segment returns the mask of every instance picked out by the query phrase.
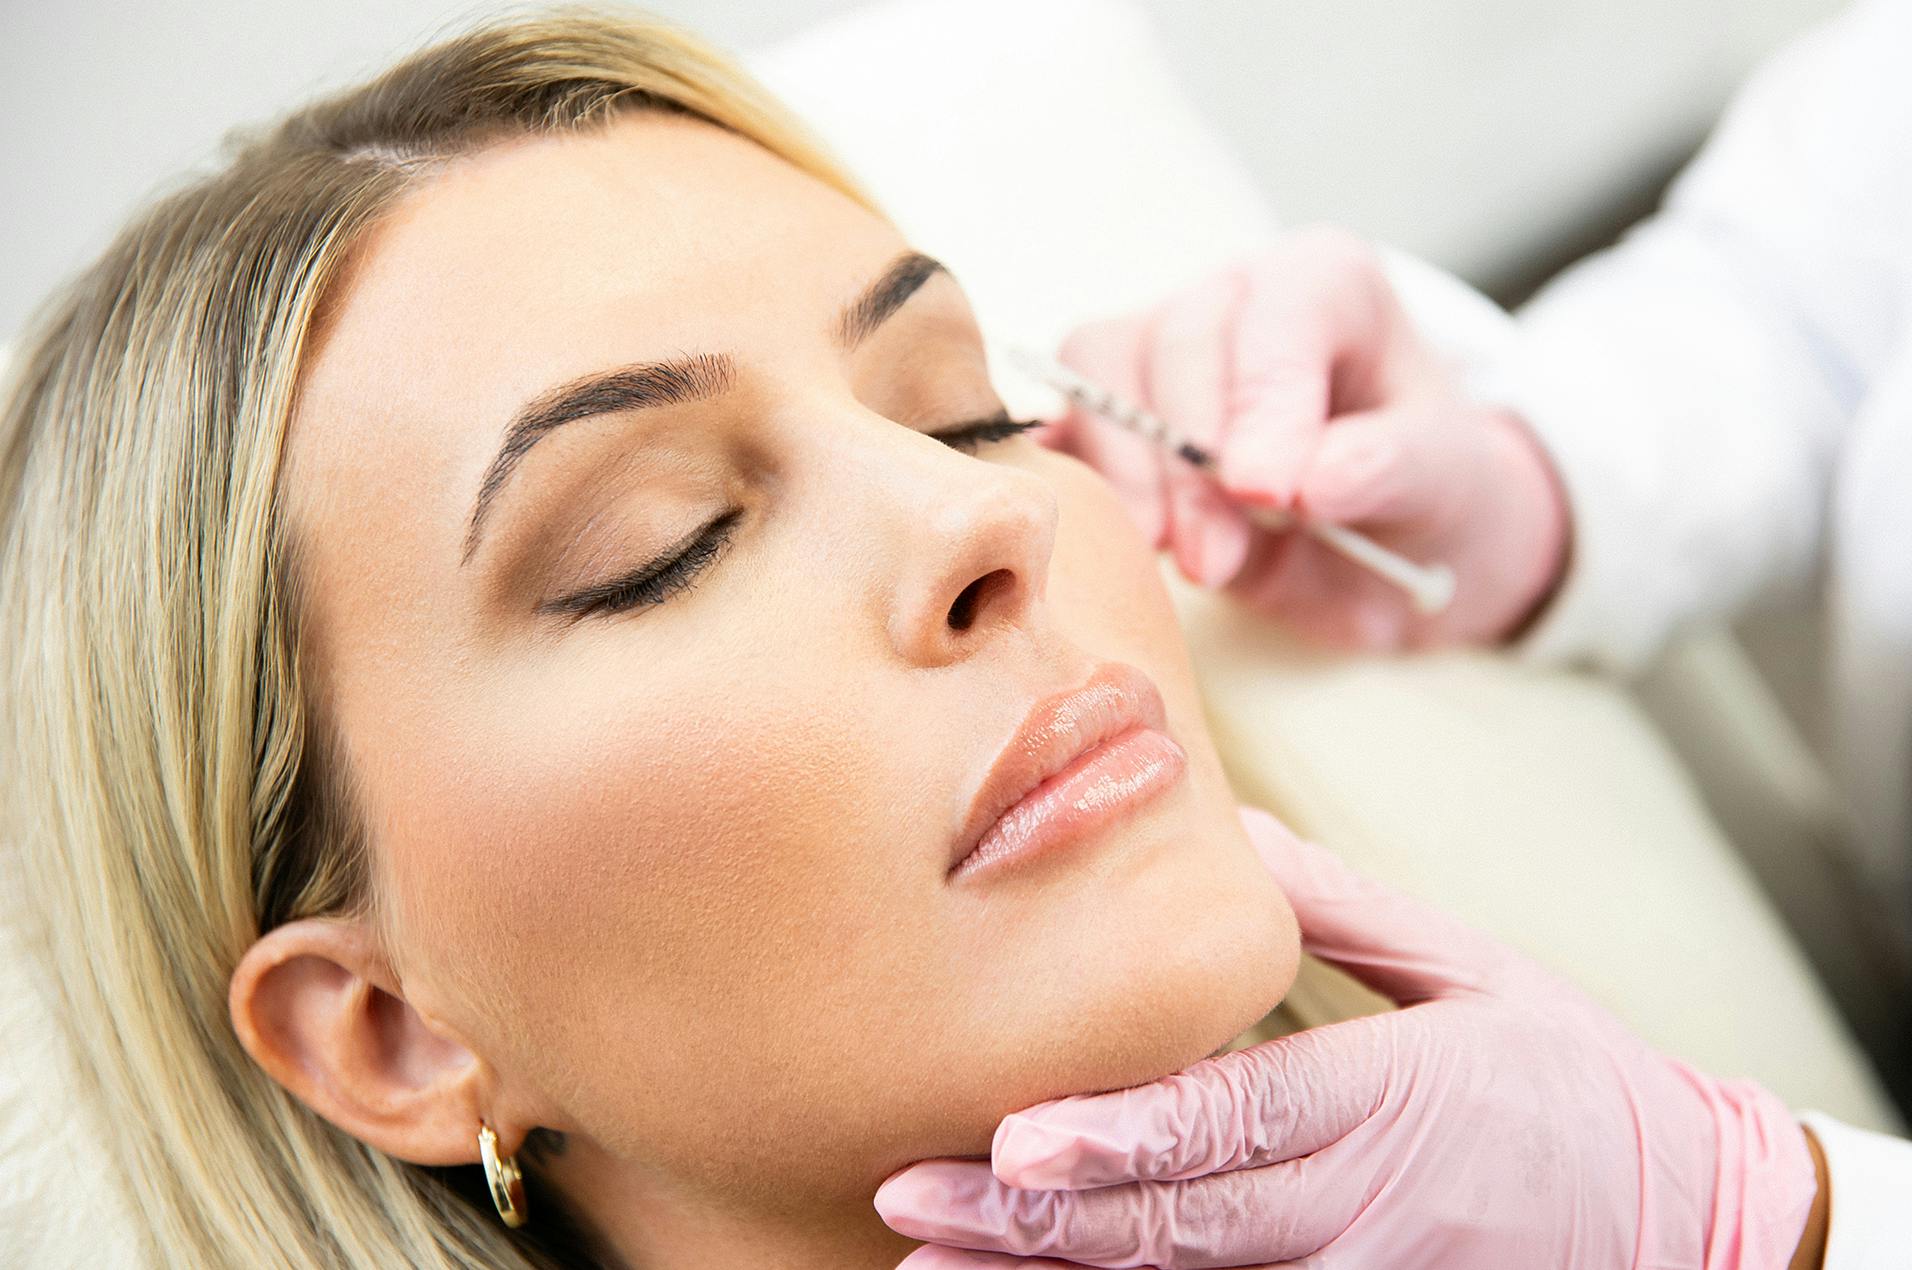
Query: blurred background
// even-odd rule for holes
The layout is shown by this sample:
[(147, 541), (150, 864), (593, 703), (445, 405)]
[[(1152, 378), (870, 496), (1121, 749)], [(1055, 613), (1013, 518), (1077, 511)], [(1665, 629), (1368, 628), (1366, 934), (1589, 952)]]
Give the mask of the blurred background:
[[(1192, 100), (1233, 143), (1291, 222), (1330, 218), (1424, 255), (1504, 300), (1518, 299), (1560, 264), (1603, 242), (1650, 207), (1666, 179), (1698, 143), (1734, 85), (1761, 55), (1836, 6), (1835, 0), (1235, 0), (1141, 0)], [(0, 0), (0, 172), (0, 344), (16, 334), (32, 304), (100, 248), (131, 207), (170, 176), (215, 154), (222, 134), (387, 63), (394, 52), (502, 6), (427, 0), (330, 0), (326, 4), (207, 0), (192, 5), (73, 0), (55, 4)], [(760, 47), (860, 4), (861, 0), (656, 0), (646, 6), (739, 50)]]

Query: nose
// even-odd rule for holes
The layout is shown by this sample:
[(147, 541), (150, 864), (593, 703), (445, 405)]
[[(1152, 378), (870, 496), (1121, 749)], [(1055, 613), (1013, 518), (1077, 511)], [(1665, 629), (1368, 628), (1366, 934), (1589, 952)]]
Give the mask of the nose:
[(1038, 475), (1005, 465), (961, 460), (963, 472), (940, 483), (933, 497), (909, 516), (914, 528), (889, 623), (891, 643), (903, 658), (922, 666), (946, 665), (970, 655), (1004, 630), (1029, 623), (1042, 600), (1054, 547), (1058, 507), (1053, 488)]

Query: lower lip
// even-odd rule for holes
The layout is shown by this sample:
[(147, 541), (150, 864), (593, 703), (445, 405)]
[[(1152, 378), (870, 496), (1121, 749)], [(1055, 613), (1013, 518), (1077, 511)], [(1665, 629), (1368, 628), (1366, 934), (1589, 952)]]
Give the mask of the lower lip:
[(1186, 753), (1178, 743), (1160, 731), (1138, 726), (1088, 751), (1023, 797), (986, 830), (975, 849), (951, 870), (952, 879), (1029, 860), (1115, 823), (1179, 780), (1186, 768)]

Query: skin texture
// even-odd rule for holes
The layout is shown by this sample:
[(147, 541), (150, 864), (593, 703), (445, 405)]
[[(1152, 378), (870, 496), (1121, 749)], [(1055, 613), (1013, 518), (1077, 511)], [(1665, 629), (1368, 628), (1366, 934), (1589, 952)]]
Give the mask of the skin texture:
[[(915, 1245), (883, 1227), (869, 1200), (888, 1173), (921, 1157), (985, 1153), (1003, 1114), (1049, 1097), (1143, 1083), (1209, 1055), (1278, 1002), (1292, 980), (1298, 948), (1292, 912), (1250, 847), (1203, 720), (1188, 659), (1151, 551), (1102, 477), (1028, 434), (963, 452), (929, 436), (998, 411), (971, 313), (952, 277), (935, 275), (853, 352), (838, 347), (837, 316), (909, 246), (881, 219), (748, 142), (688, 119), (637, 114), (582, 136), (512, 140), (452, 164), (410, 194), (361, 249), (308, 362), (282, 493), (310, 557), (309, 666), (364, 788), (380, 917), (299, 921), (265, 935), (233, 977), (233, 1022), (261, 1065), (325, 1117), (378, 1148), (420, 1163), (472, 1163), (482, 1116), (511, 1151), (537, 1126), (563, 1131), (568, 1149), (533, 1168), (531, 1202), (557, 1193), (633, 1265), (889, 1266)], [(949, 853), (982, 775), (1036, 699), (1080, 684), (1101, 660), (1129, 661), (1154, 677), (1189, 765), (1184, 780), (1106, 831), (995, 877), (947, 880)], [(722, 398), (576, 421), (543, 438), (500, 491), (471, 563), (460, 565), (474, 494), (514, 410), (581, 374), (687, 354), (729, 353), (736, 380)], [(664, 556), (729, 507), (743, 508), (731, 545), (684, 590), (654, 607), (576, 618), (537, 613), (538, 604)], [(984, 577), (966, 626), (948, 620), (956, 597)]]

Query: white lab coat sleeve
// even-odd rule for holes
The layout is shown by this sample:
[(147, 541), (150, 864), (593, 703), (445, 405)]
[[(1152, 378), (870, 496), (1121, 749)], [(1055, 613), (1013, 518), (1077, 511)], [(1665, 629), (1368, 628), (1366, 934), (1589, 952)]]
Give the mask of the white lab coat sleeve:
[(1517, 650), (1536, 658), (1589, 660), (1619, 673), (1639, 669), (1682, 624), (1731, 616), (1759, 599), (1797, 592), (1811, 577), (1821, 551), (1829, 489), (1846, 426), (1912, 310), (1912, 61), (1912, 0), (1868, 0), (1779, 54), (1742, 89), (1701, 154), (1675, 184), (1660, 212), (1607, 251), (1567, 271), (1521, 311), (1506, 359), (1475, 380), (1478, 388), (1520, 410), (1552, 454), (1572, 506), (1573, 541), (1563, 585)]
[(1852, 1127), (1821, 1113), (1809, 1112), (1800, 1118), (1811, 1128), (1826, 1157), (1830, 1198), (1828, 1238), (1824, 1270), (1903, 1270), (1912, 1265), (1912, 1142)]

